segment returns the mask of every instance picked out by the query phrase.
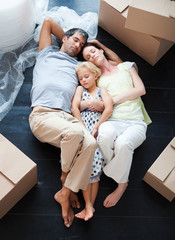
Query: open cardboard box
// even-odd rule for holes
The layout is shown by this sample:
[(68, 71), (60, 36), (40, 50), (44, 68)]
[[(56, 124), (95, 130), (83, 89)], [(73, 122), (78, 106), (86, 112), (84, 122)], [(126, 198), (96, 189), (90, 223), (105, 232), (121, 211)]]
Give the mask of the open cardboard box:
[(133, 51), (152, 65), (155, 65), (162, 56), (172, 47), (174, 43), (170, 41), (143, 33), (132, 30), (125, 28), (126, 21), (128, 14), (128, 9), (130, 0), (100, 0), (99, 17), (99, 26), (101, 27)]
[(175, 196), (175, 136), (170, 143), (167, 146), (148, 170), (145, 175), (143, 179), (146, 183), (147, 183), (162, 195), (171, 202)]
[(130, 29), (133, 30), (151, 35), (166, 39), (170, 41), (175, 42), (175, 1), (167, 0), (131, 0), (127, 17), (125, 27)]
[(15, 146), (2, 135), (0, 133), (0, 219), (27, 193), (37, 182), (37, 165), (29, 158)]

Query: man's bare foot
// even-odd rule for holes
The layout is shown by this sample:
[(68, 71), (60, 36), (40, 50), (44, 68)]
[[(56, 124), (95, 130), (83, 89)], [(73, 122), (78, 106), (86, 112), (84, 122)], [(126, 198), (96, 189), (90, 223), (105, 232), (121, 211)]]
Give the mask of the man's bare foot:
[(77, 194), (71, 191), (70, 196), (70, 203), (73, 208), (80, 208), (80, 202), (79, 202)]
[(117, 188), (110, 194), (107, 196), (103, 203), (103, 205), (104, 207), (109, 208), (115, 206), (120, 199), (124, 193), (128, 185), (128, 181), (127, 183), (119, 183)]
[(64, 224), (66, 227), (70, 227), (72, 223), (74, 218), (74, 214), (72, 209), (70, 205), (69, 196), (70, 192), (69, 192), (70, 190), (66, 188), (63, 187), (62, 189), (55, 194), (54, 199), (61, 205), (62, 211), (62, 216), (64, 223)]
[(87, 221), (93, 217), (93, 212), (94, 214), (95, 210), (92, 206), (90, 206), (83, 209), (83, 210), (75, 215), (75, 217), (82, 219), (85, 219), (83, 220)]

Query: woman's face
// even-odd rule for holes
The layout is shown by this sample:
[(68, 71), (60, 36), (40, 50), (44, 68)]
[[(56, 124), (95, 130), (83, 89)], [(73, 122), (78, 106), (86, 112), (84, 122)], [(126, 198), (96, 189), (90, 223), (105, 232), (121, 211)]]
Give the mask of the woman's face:
[(100, 66), (101, 61), (105, 58), (104, 57), (103, 50), (101, 49), (99, 49), (93, 46), (88, 46), (84, 48), (83, 51), (83, 56), (85, 60), (93, 63), (97, 66)]

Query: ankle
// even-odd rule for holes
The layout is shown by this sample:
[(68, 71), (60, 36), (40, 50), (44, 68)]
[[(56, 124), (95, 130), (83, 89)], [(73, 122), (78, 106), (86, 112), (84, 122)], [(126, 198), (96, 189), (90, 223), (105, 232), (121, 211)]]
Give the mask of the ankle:
[(117, 189), (124, 190), (127, 188), (128, 184), (128, 182), (124, 183), (119, 183)]
[(86, 210), (88, 208), (93, 208), (93, 206), (91, 202), (87, 202), (85, 205)]
[(60, 178), (60, 179), (62, 183), (63, 186), (66, 180), (66, 178), (68, 173), (64, 172), (62, 172), (62, 174)]

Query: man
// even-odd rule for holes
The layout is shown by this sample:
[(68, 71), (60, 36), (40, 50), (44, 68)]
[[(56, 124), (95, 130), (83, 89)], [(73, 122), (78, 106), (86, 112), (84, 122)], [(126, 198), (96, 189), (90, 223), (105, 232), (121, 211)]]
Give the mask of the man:
[[(60, 26), (52, 19), (48, 17), (44, 22), (41, 30), (39, 44), (39, 52), (37, 56), (36, 63), (33, 73), (33, 85), (31, 91), (32, 112), (29, 118), (30, 126), (33, 133), (41, 142), (46, 142), (55, 146), (61, 148), (61, 163), (62, 173), (61, 177), (62, 185), (62, 189), (56, 193), (54, 197), (57, 202), (60, 203), (62, 210), (62, 217), (67, 228), (73, 223), (74, 214), (70, 204), (70, 196), (72, 191), (77, 192), (81, 189), (85, 190), (88, 185), (95, 151), (97, 146), (94, 138), (78, 120), (71, 115), (71, 102), (76, 88), (78, 84), (78, 80), (75, 71), (75, 67), (78, 63), (77, 59), (75, 58), (86, 42), (88, 37), (87, 33), (81, 29), (72, 29), (64, 33)], [(52, 34), (56, 36), (58, 39), (62, 39), (62, 45), (59, 51), (55, 52), (52, 46)]]

